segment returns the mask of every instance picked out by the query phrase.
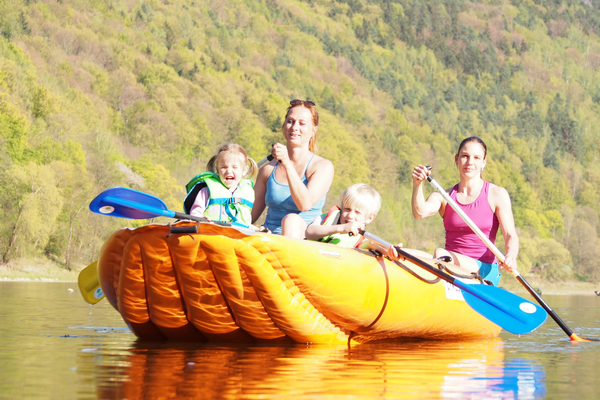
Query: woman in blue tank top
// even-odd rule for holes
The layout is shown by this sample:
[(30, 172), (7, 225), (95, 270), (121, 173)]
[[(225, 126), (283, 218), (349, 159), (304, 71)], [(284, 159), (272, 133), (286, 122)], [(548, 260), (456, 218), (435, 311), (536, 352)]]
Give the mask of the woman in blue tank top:
[(327, 193), (333, 181), (334, 167), (330, 161), (315, 154), (317, 141), (318, 115), (315, 104), (311, 101), (291, 100), (282, 129), (287, 144), (274, 144), (272, 150), (274, 160), (260, 170), (255, 186), (256, 196), (252, 212), (253, 223), (258, 219), (266, 207), (269, 207), (264, 225), (274, 233), (297, 238), (304, 238), (305, 229), (316, 217), (321, 215)]

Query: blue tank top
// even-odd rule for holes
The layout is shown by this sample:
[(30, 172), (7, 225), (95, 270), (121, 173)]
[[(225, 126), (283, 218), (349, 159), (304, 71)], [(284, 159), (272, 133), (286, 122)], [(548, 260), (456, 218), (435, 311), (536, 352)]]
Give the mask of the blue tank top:
[[(281, 220), (287, 215), (293, 213), (299, 214), (302, 219), (309, 225), (314, 219), (322, 214), (322, 208), (325, 202), (326, 194), (308, 211), (302, 212), (298, 209), (294, 202), (288, 185), (281, 184), (275, 180), (275, 174), (279, 161), (267, 180), (266, 188), (265, 203), (268, 208), (266, 219), (264, 226), (269, 229), (274, 233), (281, 234)], [(302, 181), (306, 186), (308, 181), (306, 177), (306, 172), (314, 156), (314, 154), (309, 161), (302, 177)]]

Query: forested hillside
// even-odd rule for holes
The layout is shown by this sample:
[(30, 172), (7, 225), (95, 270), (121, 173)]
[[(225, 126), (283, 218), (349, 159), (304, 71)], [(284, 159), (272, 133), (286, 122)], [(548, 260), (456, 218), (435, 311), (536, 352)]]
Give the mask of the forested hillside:
[(22, 257), (43, 256), (58, 260), (67, 268), (79, 268), (95, 259), (104, 239), (116, 228), (147, 223), (93, 215), (87, 207), (91, 199), (109, 186), (127, 186), (156, 195), (175, 210), (181, 210), (185, 183), (202, 168), (219, 145), (232, 141), (242, 144), (257, 161), (268, 155), (270, 142), (281, 141), (280, 125), (290, 98), (315, 100), (320, 111), (319, 153), (335, 163), (336, 177), (325, 206), (333, 205), (346, 185), (362, 181), (373, 185), (384, 196), (383, 208), (370, 230), (391, 241), (401, 241), (408, 247), (432, 250), (444, 242), (440, 217), (414, 221), (410, 212), (411, 170), (418, 163), (433, 165), (435, 178), (448, 188), (459, 180), (452, 158), (461, 139), (478, 135), (488, 144), (488, 161), (484, 178), (507, 188), (511, 196), (521, 241), (520, 270), (526, 274), (537, 265), (543, 278), (600, 281), (600, 123), (600, 1), (489, 0), (476, 3), (459, 0), (348, 0), (344, 1), (240, 0), (0, 0), (0, 261), (5, 262)]

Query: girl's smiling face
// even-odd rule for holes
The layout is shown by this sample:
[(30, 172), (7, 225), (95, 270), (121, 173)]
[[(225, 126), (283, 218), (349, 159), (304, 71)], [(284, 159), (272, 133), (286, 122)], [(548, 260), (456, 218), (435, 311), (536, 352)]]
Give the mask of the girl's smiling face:
[(243, 155), (238, 153), (229, 153), (220, 158), (219, 165), (219, 177), (222, 183), (231, 191), (235, 190), (243, 177), (248, 172), (248, 167)]
[(302, 106), (297, 106), (290, 109), (287, 116), (284, 127), (284, 134), (288, 144), (304, 145), (309, 143), (317, 129), (312, 122), (312, 114), (310, 110)]

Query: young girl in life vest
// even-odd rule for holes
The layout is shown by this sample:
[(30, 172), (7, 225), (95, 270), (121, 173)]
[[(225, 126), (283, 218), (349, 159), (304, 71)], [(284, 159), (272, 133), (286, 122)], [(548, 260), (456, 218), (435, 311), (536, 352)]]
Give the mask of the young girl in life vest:
[(346, 247), (357, 248), (368, 248), (368, 243), (363, 236), (359, 234), (359, 229), (365, 229), (366, 225), (374, 220), (381, 206), (381, 197), (377, 191), (370, 186), (363, 183), (357, 183), (347, 188), (343, 193), (341, 197), (341, 207), (335, 206), (330, 209), (328, 213), (316, 218), (307, 228), (305, 234), (307, 239), (312, 240), (316, 240)]
[(251, 221), (251, 212), (254, 201), (254, 180), (258, 172), (257, 162), (248, 157), (243, 147), (237, 144), (231, 143), (221, 147), (216, 155), (211, 158), (207, 164), (207, 171), (196, 176), (186, 185), (188, 194), (184, 201), (184, 210), (192, 216), (203, 217), (210, 221), (229, 222), (250, 227)]

